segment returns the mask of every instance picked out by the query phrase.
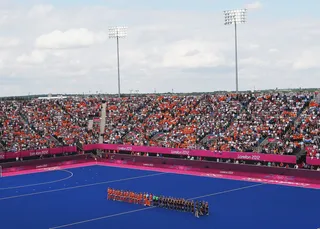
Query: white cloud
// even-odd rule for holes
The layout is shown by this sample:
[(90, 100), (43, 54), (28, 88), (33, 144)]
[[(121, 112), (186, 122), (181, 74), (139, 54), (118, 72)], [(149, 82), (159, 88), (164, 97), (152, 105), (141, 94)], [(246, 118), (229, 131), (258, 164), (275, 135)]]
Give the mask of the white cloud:
[(214, 67), (224, 65), (226, 64), (226, 61), (219, 44), (214, 44), (207, 42), (196, 40), (184, 40), (172, 44), (172, 45), (168, 46), (163, 58), (163, 66), (166, 67), (189, 68), (210, 67)]
[(54, 7), (51, 5), (36, 5), (34, 6), (29, 10), (28, 15), (30, 17), (43, 17), (45, 16), (52, 11), (53, 11)]
[(252, 57), (248, 58), (240, 59), (239, 64), (242, 65), (253, 67), (259, 66), (258, 67), (268, 66), (270, 64), (267, 61), (261, 60), (255, 57)]
[(93, 45), (97, 43), (102, 43), (107, 40), (107, 34), (103, 32), (96, 33), (89, 30), (85, 28), (78, 29), (71, 29), (64, 32), (60, 31), (61, 30), (56, 30), (48, 34), (42, 35), (36, 39), (35, 47), (42, 49), (68, 49), (86, 47)]
[(47, 54), (45, 52), (37, 50), (33, 50), (30, 55), (24, 54), (20, 55), (17, 59), (17, 62), (24, 64), (39, 64), (44, 63), (45, 59), (46, 61)]
[(245, 6), (246, 9), (253, 10), (257, 10), (262, 8), (263, 6), (261, 2), (259, 1), (255, 1), (257, 2), (250, 3)]
[(19, 39), (15, 38), (0, 37), (0, 48), (9, 48), (19, 46), (21, 43)]
[(260, 45), (258, 44), (250, 44), (249, 47), (251, 49), (256, 49), (260, 48)]
[(1, 13), (0, 18), (0, 25), (5, 24), (7, 21), (9, 17), (7, 13), (3, 11), (0, 11), (0, 15)]
[[(216, 13), (199, 11), (158, 11), (116, 10), (101, 6), (55, 7), (57, 8), (44, 7), (31, 17), (30, 10), (21, 6), (5, 10), (4, 17), (0, 17), (1, 36), (0, 45), (0, 96), (43, 93), (68, 93), (97, 91), (117, 93), (117, 73), (116, 40), (107, 40), (108, 26), (126, 24), (129, 28), (128, 38), (120, 40), (121, 91), (126, 92), (132, 89), (142, 92), (167, 92), (173, 89), (177, 92), (228, 90), (234, 89), (234, 30), (223, 25), (220, 11)], [(317, 33), (320, 19), (301, 16), (295, 21), (275, 18), (271, 21), (257, 18), (242, 26), (239, 32), (239, 84), (241, 90), (252, 89), (255, 85), (255, 89), (299, 87), (311, 87), (319, 83), (319, 47), (320, 33)]]
[(320, 58), (320, 53), (319, 55), (320, 49), (320, 47), (314, 47), (312, 50), (304, 51), (297, 59), (293, 64), (293, 68), (297, 70), (306, 70), (312, 68), (319, 68)]
[(279, 50), (275, 48), (271, 48), (267, 51), (270, 53), (274, 53), (279, 52)]

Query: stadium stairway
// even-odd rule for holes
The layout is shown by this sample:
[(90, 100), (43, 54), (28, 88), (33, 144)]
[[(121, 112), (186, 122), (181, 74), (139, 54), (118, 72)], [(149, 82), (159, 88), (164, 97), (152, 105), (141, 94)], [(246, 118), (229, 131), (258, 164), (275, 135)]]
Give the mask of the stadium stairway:
[[(135, 131), (126, 129), (125, 132), (126, 133), (122, 135), (121, 139), (124, 140), (130, 138), (130, 133)], [(141, 110), (143, 109), (151, 103), (152, 101), (150, 98), (148, 102), (147, 100), (147, 103), (144, 104), (139, 107), (135, 112), (139, 114), (140, 114)], [(149, 112), (145, 118), (145, 119), (148, 118), (151, 113)], [(132, 121), (133, 117), (130, 117), (128, 121), (128, 122)]]
[[(154, 141), (158, 141), (167, 133), (171, 132), (172, 129), (180, 124), (184, 125), (182, 118), (183, 117), (180, 117), (175, 125), (174, 124), (170, 130), (161, 129), (157, 132), (152, 133), (149, 137)], [(131, 133), (135, 131), (133, 130), (129, 131), (127, 131), (127, 133), (122, 139), (130, 140), (131, 136)], [(194, 110), (198, 106), (201, 100), (200, 98), (195, 104), (193, 108)], [(148, 112), (144, 119), (148, 119), (149, 116), (152, 115), (152, 112)], [(184, 117), (189, 117), (190, 113), (191, 112), (187, 113), (186, 113)], [(146, 107), (147, 104), (145, 104), (145, 106), (139, 108), (139, 111), (145, 107)], [(153, 101), (151, 100), (150, 100), (148, 104), (151, 104), (149, 103)], [(143, 122), (142, 119), (141, 121)]]
[[(71, 120), (76, 120), (76, 119), (73, 114), (70, 113), (65, 107), (62, 103), (61, 104), (59, 100), (57, 103), (57, 104), (66, 114), (71, 115), (69, 116), (73, 119)], [(72, 122), (75, 124), (81, 127), (85, 127), (86, 125), (87, 124), (83, 124), (79, 122)]]
[(207, 141), (209, 136), (212, 134), (205, 134), (204, 136), (200, 137), (197, 141), (198, 144), (201, 144)]
[(43, 132), (35, 129), (35, 127), (30, 123), (29, 122), (26, 116), (20, 111), (19, 110), (19, 114), (21, 118), (21, 121), (25, 124), (36, 133), (43, 138), (45, 138), (55, 142), (57, 146), (58, 145), (63, 145), (63, 142), (57, 138), (57, 137), (53, 135), (49, 135), (45, 136)]
[[(308, 101), (307, 101), (301, 109), (301, 110), (297, 112), (297, 116), (292, 120), (287, 127), (286, 126), (285, 133), (282, 135), (290, 134), (292, 127), (297, 127), (302, 123), (299, 123), (299, 117), (308, 109), (310, 102), (312, 98)], [(272, 143), (269, 143), (268, 139), (270, 138), (268, 137), (263, 141), (254, 149), (256, 153), (257, 152), (261, 152), (264, 146), (265, 147), (267, 145), (272, 145)], [(304, 156), (303, 154), (299, 156), (300, 159), (300, 156)], [(297, 156), (298, 158), (298, 154), (296, 154)]]
[(216, 137), (212, 134), (208, 134), (202, 138), (200, 142), (200, 144), (205, 144), (215, 138)]
[(298, 114), (293, 121), (294, 128), (295, 127), (297, 127), (301, 124), (299, 119), (301, 115), (305, 113), (305, 111), (306, 113), (308, 109), (310, 104), (310, 101), (308, 101)]
[(19, 114), (22, 122), (25, 124), (36, 133), (42, 137), (43, 137), (43, 133), (41, 131), (37, 131), (31, 123), (30, 124), (26, 116), (20, 111), (19, 110)]
[[(225, 126), (225, 131), (227, 131), (232, 125), (239, 115), (243, 112), (247, 112), (247, 105), (243, 104), (242, 105), (240, 112), (229, 122), (228, 123), (226, 127)], [(212, 130), (210, 130), (209, 133), (208, 133), (201, 138), (198, 143), (203, 144), (201, 143), (206, 143), (206, 142), (214, 140), (214, 138), (212, 138)]]
[(253, 149), (254, 153), (255, 152), (261, 153), (263, 148), (264, 147), (269, 144), (269, 137), (268, 137), (264, 139), (263, 139), (258, 146)]
[(106, 102), (103, 102), (101, 109), (100, 123), (99, 134), (100, 132), (99, 138), (99, 142), (100, 144), (103, 143), (103, 134), (105, 133), (106, 119), (106, 106), (107, 108)]
[[(187, 124), (186, 120), (189, 118), (191, 118), (192, 119), (188, 121), (188, 123), (193, 123), (192, 122), (195, 118), (196, 117), (191, 114), (191, 111), (197, 109), (200, 103), (203, 98), (200, 97), (196, 102), (193, 107), (193, 108), (182, 117), (179, 117), (179, 118), (176, 124), (172, 126), (171, 130), (160, 130), (160, 132), (156, 134), (153, 135), (152, 138), (153, 141), (161, 141), (162, 137), (166, 134), (165, 133), (171, 132), (174, 127), (177, 127), (180, 123), (180, 125), (184, 125)], [(201, 141), (202, 140), (198, 140), (197, 143)]]
[(295, 154), (296, 156), (296, 160), (298, 165), (299, 164), (306, 163), (306, 159), (307, 151), (305, 149), (301, 149)]
[[(0, 150), (3, 151), (5, 150), (5, 148), (2, 140), (0, 140)], [(1, 136), (0, 135), (0, 137), (1, 137)]]

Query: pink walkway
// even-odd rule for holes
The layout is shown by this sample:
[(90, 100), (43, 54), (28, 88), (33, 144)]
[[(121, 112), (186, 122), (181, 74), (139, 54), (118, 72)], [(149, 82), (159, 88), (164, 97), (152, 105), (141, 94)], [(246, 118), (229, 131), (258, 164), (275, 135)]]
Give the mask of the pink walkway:
[(267, 179), (262, 176), (260, 178), (247, 176), (236, 176), (232, 174), (225, 174), (208, 172), (190, 171), (176, 169), (162, 168), (132, 165), (123, 164), (119, 164), (104, 162), (85, 162), (87, 163), (82, 163), (70, 165), (59, 166), (40, 168), (29, 170), (10, 172), (3, 174), (4, 177), (20, 175), (51, 171), (64, 169), (68, 169), (96, 165), (105, 166), (134, 169), (150, 171), (154, 171), (166, 173), (171, 173), (188, 175), (208, 177), (214, 178), (225, 179), (238, 180), (255, 182), (259, 183), (263, 183), (280, 185), (298, 187), (305, 188), (320, 189), (320, 184), (305, 183), (292, 181), (293, 180), (289, 181), (289, 177), (281, 176), (276, 176), (271, 179)]

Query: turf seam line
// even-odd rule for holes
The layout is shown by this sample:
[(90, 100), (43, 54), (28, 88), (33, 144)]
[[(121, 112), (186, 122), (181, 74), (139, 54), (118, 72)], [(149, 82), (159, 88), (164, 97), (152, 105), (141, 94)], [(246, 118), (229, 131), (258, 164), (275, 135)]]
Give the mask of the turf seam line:
[[(91, 219), (68, 224), (58, 226), (49, 228), (50, 229), (55, 229), (64, 228), (80, 224), (86, 223), (103, 219), (110, 218), (114, 217), (128, 214), (142, 211), (152, 209), (157, 207), (145, 207), (147, 208), (136, 209), (138, 210), (133, 210), (125, 212), (119, 213), (114, 214), (100, 217)], [(252, 188), (259, 186), (266, 185), (265, 183), (260, 183), (254, 185), (246, 186), (234, 189), (227, 190), (219, 192), (208, 194), (196, 197), (190, 198), (187, 200), (194, 200), (199, 199), (204, 197), (215, 196), (228, 193), (242, 190)]]
[(25, 194), (14, 196), (12, 196), (0, 198), (0, 201), (10, 199), (18, 198), (23, 197), (36, 195), (48, 193), (62, 191), (74, 189), (88, 187), (98, 185), (113, 183), (118, 182), (137, 179), (148, 177), (156, 176), (166, 174), (168, 173), (154, 173), (156, 174), (151, 174), (147, 175), (134, 177), (126, 178), (115, 180), (108, 181), (95, 183), (83, 185), (76, 186), (63, 188), (51, 190), (44, 191), (32, 193)]
[(36, 186), (47, 184), (50, 184), (59, 182), (70, 179), (70, 178), (74, 176), (74, 175), (71, 171), (65, 170), (52, 170), (51, 172), (57, 171), (61, 171), (66, 172), (70, 174), (68, 177), (53, 181), (40, 183), (30, 184), (29, 185), (17, 186), (2, 188), (0, 188), (0, 192), (2, 190), (7, 190), (21, 188)]

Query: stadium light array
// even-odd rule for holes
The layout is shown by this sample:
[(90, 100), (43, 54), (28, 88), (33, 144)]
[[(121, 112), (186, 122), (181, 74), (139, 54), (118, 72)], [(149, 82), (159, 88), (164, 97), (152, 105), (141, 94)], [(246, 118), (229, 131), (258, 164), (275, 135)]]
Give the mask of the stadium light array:
[(239, 10), (230, 10), (224, 11), (225, 17), (225, 25), (238, 24), (244, 24), (246, 21), (246, 16), (247, 10), (245, 9), (241, 9)]
[(246, 21), (247, 9), (238, 9), (236, 10), (230, 10), (224, 11), (225, 19), (225, 25), (234, 25), (235, 29), (235, 57), (236, 83), (236, 92), (238, 92), (238, 51), (238, 47), (237, 28), (237, 24), (242, 24), (246, 23)]
[(119, 46), (119, 38), (123, 38), (127, 37), (127, 27), (121, 26), (122, 27), (118, 26), (114, 27), (110, 27), (109, 30), (109, 38), (112, 39), (116, 39), (117, 41), (117, 59), (118, 77), (118, 96), (121, 97), (121, 92), (120, 87), (121, 89), (120, 74), (120, 63)]
[(127, 30), (128, 28), (123, 26), (119, 27), (121, 26), (117, 26), (115, 27), (110, 27), (109, 30), (109, 38), (125, 38), (127, 35)]

